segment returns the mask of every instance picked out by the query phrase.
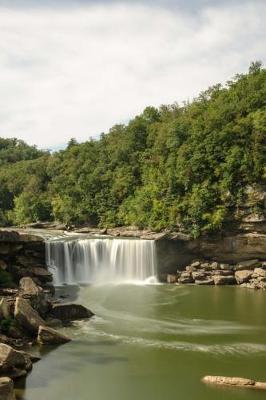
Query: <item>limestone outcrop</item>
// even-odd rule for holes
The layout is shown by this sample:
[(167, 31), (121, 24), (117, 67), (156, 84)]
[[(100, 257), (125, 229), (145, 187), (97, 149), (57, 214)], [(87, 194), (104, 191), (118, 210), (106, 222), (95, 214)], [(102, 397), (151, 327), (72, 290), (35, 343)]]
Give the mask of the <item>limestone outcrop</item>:
[[(177, 270), (175, 274), (172, 273), (165, 276), (163, 275), (160, 276), (161, 280), (168, 283), (181, 284), (212, 285), (232, 285), (237, 284), (243, 287), (258, 289), (266, 289), (266, 263), (258, 260), (247, 260), (241, 264), (233, 265), (203, 260), (197, 260), (188, 265), (187, 265), (183, 271)], [(241, 269), (245, 267), (250, 269)]]

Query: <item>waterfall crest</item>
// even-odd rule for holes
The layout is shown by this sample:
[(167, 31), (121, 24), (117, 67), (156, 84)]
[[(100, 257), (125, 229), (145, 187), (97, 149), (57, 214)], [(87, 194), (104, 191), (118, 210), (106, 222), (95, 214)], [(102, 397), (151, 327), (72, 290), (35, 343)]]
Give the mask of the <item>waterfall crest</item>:
[(48, 240), (46, 243), (46, 262), (48, 266), (53, 274), (55, 285), (65, 284), (86, 283), (128, 282), (145, 281), (147, 278), (156, 276), (156, 251), (155, 242), (151, 240), (129, 239), (108, 239), (94, 238), (69, 240), (60, 238), (59, 240)]

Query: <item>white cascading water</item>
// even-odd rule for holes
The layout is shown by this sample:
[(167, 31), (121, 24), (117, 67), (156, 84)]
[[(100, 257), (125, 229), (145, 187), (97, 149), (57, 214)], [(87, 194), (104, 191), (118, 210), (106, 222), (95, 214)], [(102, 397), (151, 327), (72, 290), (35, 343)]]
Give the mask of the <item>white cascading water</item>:
[(89, 238), (70, 240), (63, 239), (57, 240), (48, 240), (46, 243), (46, 262), (48, 266), (53, 274), (55, 285), (83, 283), (105, 283), (116, 282), (114, 283), (156, 281), (156, 249), (154, 240), (128, 239), (113, 239)]

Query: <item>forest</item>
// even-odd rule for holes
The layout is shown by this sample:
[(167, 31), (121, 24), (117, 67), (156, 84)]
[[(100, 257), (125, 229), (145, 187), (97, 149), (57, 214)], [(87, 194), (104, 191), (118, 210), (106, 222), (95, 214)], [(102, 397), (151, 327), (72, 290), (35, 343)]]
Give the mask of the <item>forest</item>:
[[(250, 187), (266, 184), (266, 72), (259, 62), (252, 62), (247, 74), (238, 74), (224, 85), (218, 84), (209, 88), (192, 101), (181, 104), (163, 105), (158, 108), (148, 107), (140, 114), (127, 123), (113, 126), (108, 133), (102, 133), (98, 139), (90, 139), (82, 144), (71, 138), (65, 150), (53, 152), (39, 150), (34, 146), (29, 146), (21, 140), (0, 138), (0, 226), (21, 225), (37, 221), (56, 221), (68, 224), (107, 227), (131, 225), (160, 231), (164, 229), (180, 230), (196, 237), (221, 230), (232, 218), (237, 219), (237, 210), (244, 205)], [(254, 212), (264, 213), (264, 206), (259, 199), (252, 204)]]

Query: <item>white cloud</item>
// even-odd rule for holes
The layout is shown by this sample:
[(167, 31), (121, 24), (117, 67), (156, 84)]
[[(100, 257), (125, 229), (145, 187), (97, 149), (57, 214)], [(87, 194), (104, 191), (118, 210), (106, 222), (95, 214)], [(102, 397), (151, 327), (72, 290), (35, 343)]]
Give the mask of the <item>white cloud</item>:
[(252, 60), (263, 59), (265, 47), (266, 27), (263, 20), (266, 13), (266, 2), (252, 2), (248, 4), (202, 9), (198, 14), (193, 14), (168, 8), (129, 4), (89, 5), (83, 7), (56, 9), (49, 8), (37, 9), (14, 9), (0, 8), (0, 137), (18, 137), (42, 147), (53, 147), (66, 142), (73, 136), (82, 141), (109, 129), (114, 123), (122, 122), (142, 111), (145, 106), (185, 100), (212, 84), (226, 80), (236, 73), (245, 71)]

